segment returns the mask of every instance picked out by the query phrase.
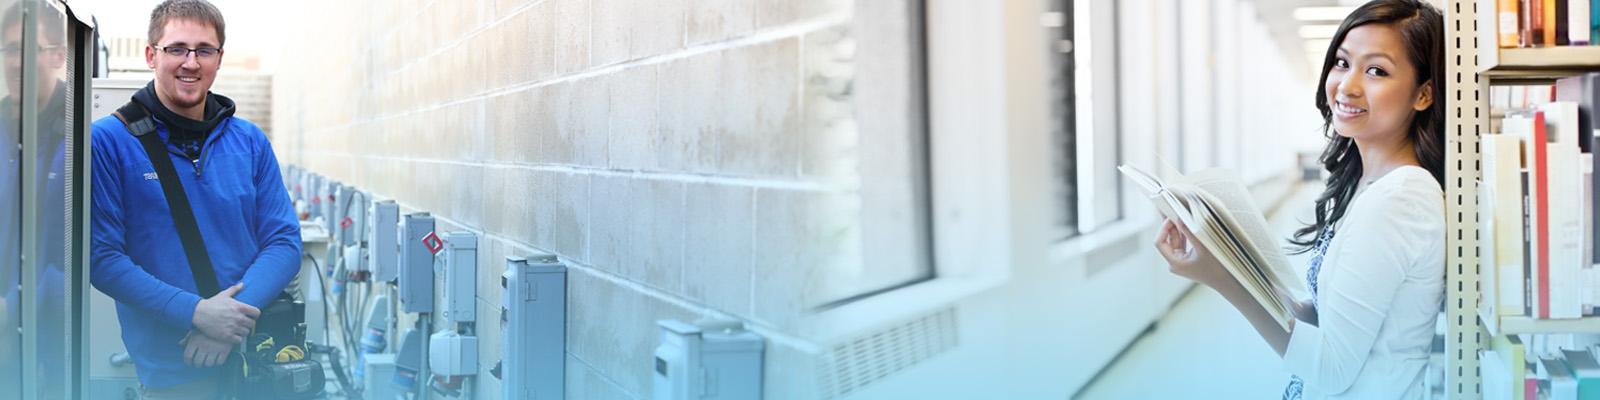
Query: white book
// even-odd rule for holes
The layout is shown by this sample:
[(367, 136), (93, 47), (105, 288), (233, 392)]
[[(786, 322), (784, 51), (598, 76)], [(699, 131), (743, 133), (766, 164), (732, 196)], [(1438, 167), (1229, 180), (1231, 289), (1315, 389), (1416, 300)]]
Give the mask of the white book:
[(1590, 264), (1582, 259), (1582, 227), (1580, 210), (1584, 208), (1581, 203), (1581, 175), (1578, 168), (1578, 149), (1561, 146), (1551, 146), (1548, 161), (1550, 183), (1548, 196), (1550, 234), (1549, 238), (1551, 319), (1578, 318), (1582, 316), (1582, 299), (1581, 295), (1582, 269)]
[(1487, 199), (1480, 201), (1480, 212), (1488, 212), (1490, 216), (1480, 216), (1484, 237), (1480, 238), (1480, 245), (1484, 247), (1481, 262), (1485, 266), (1483, 274), (1495, 283), (1487, 287), (1494, 289), (1495, 308), (1499, 315), (1521, 315), (1527, 306), (1524, 302), (1525, 277), (1523, 273), (1524, 261), (1523, 211), (1521, 175), (1522, 165), (1519, 137), (1506, 134), (1495, 134), (1482, 136), (1483, 164), (1483, 175), (1482, 188)]
[[(1499, 296), (1509, 293), (1502, 290), (1496, 252), (1496, 233), (1494, 217), (1495, 208), (1493, 196), (1494, 191), (1487, 184), (1480, 180), (1477, 186), (1477, 218), (1480, 237), (1479, 268), (1482, 285), (1480, 311), (1486, 315), (1502, 315), (1501, 311), (1507, 309), (1501, 305), (1503, 301)], [(1483, 174), (1486, 177), (1492, 173), (1486, 160)], [(1483, 159), (1488, 160), (1488, 143), (1484, 143)], [(1494, 135), (1485, 135), (1483, 141), (1487, 142), (1487, 138)]]
[(1541, 303), (1541, 293), (1548, 293), (1540, 288), (1541, 276), (1540, 271), (1541, 259), (1546, 256), (1539, 251), (1539, 233), (1542, 228), (1539, 217), (1540, 201), (1536, 191), (1540, 183), (1537, 178), (1545, 167), (1543, 163), (1537, 162), (1535, 137), (1536, 133), (1534, 113), (1525, 111), (1509, 114), (1503, 121), (1503, 128), (1506, 135), (1518, 138), (1525, 169), (1519, 172), (1519, 182), (1522, 208), (1518, 224), (1523, 230), (1523, 258), (1522, 272), (1525, 310), (1522, 314), (1532, 317), (1540, 317)]
[(1259, 304), (1263, 306), (1280, 326), (1286, 329), (1293, 318), (1293, 305), (1309, 297), (1298, 276), (1291, 270), (1287, 257), (1277, 245), (1278, 241), (1269, 231), (1264, 217), (1239, 179), (1231, 172), (1215, 169), (1198, 172), (1188, 177), (1173, 172), (1165, 180), (1130, 166), (1124, 165), (1117, 168), (1131, 181), (1141, 187), (1164, 217), (1183, 223), (1200, 243), (1194, 244), (1208, 249)]
[(1505, 363), (1497, 352), (1493, 350), (1484, 350), (1479, 352), (1480, 366), (1484, 399), (1514, 399), (1513, 382), (1510, 373)]
[(1593, 207), (1589, 207), (1595, 200), (1595, 195), (1593, 181), (1593, 153), (1582, 153), (1579, 160), (1582, 184), (1581, 183), (1582, 199), (1579, 212), (1583, 215), (1580, 219), (1582, 225), (1580, 243), (1582, 249), (1581, 264), (1586, 283), (1582, 287), (1581, 295), (1584, 300), (1582, 309), (1584, 315), (1593, 315), (1594, 307), (1600, 303), (1595, 300), (1597, 291), (1593, 279), (1596, 269), (1592, 263), (1594, 255), (1594, 216)]
[(1600, 290), (1594, 290), (1595, 285), (1600, 285), (1600, 266), (1592, 266), (1589, 268), (1585, 269), (1585, 283), (1590, 287), (1589, 294), (1590, 296), (1589, 301), (1590, 307), (1587, 311), (1586, 316), (1594, 315), (1595, 307), (1600, 307)]
[(1575, 46), (1581, 46), (1588, 45), (1592, 40), (1589, 27), (1591, 26), (1591, 6), (1590, 1), (1584, 0), (1572, 0), (1567, 2), (1568, 6), (1569, 28), (1569, 37), (1570, 45)]
[(1590, 264), (1583, 259), (1581, 209), (1589, 207), (1582, 203), (1582, 176), (1579, 161), (1577, 104), (1572, 102), (1552, 102), (1539, 107), (1544, 111), (1549, 142), (1545, 167), (1549, 181), (1546, 204), (1548, 208), (1549, 250), (1550, 319), (1571, 319), (1582, 317), (1582, 300), (1580, 289), (1582, 280), (1581, 269)]

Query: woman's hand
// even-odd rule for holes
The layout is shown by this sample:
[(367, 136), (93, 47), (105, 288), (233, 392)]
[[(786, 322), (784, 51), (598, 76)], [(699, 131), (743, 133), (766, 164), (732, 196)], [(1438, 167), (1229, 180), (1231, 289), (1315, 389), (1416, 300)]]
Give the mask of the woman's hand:
[(1215, 256), (1206, 249), (1180, 221), (1166, 220), (1154, 244), (1169, 265), (1169, 270), (1174, 274), (1214, 288), (1221, 283), (1225, 283), (1233, 278), (1222, 266)]

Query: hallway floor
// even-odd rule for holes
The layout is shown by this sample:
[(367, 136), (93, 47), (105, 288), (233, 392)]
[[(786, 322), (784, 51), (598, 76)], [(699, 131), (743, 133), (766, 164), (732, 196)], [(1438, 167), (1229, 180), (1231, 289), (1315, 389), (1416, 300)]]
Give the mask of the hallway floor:
[[(1215, 291), (1207, 287), (1196, 286), (1178, 300), (1169, 313), (1078, 394), (1077, 399), (1278, 399), (1290, 377), (1282, 368), (1280, 359), (1266, 344), (1242, 316)], [(1311, 206), (1321, 188), (1320, 182), (1302, 185), (1268, 222), (1275, 234), (1286, 238), (1305, 221), (1314, 219)], [(1289, 255), (1291, 263), (1302, 277), (1309, 255)]]

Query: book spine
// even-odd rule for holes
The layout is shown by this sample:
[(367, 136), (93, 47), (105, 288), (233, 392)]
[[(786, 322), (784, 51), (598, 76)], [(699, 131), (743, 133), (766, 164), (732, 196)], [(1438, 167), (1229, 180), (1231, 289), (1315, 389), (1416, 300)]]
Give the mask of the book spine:
[(1522, 260), (1523, 276), (1523, 315), (1532, 317), (1536, 315), (1533, 311), (1535, 296), (1534, 277), (1535, 271), (1534, 267), (1533, 246), (1534, 240), (1532, 222), (1532, 195), (1530, 191), (1530, 174), (1524, 170), (1521, 174), (1523, 221), (1521, 225), (1523, 230), (1523, 240), (1522, 244), (1523, 254)]
[(1523, 389), (1523, 397), (1528, 400), (1534, 400), (1539, 399), (1539, 379), (1533, 368), (1527, 368), (1523, 380), (1524, 385)]
[[(1549, 317), (1553, 319), (1572, 319), (1582, 317), (1582, 308), (1578, 285), (1581, 281), (1580, 269), (1583, 265), (1581, 246), (1583, 237), (1579, 201), (1582, 197), (1577, 148), (1569, 142), (1550, 145), (1547, 168), (1550, 181), (1547, 185), (1547, 231), (1549, 242), (1548, 271), (1549, 295), (1551, 300)], [(1569, 117), (1563, 124), (1573, 121)], [(1558, 135), (1571, 135), (1567, 131)], [(1559, 130), (1568, 129), (1563, 125)]]
[(1521, 19), (1518, 14), (1519, 4), (1519, 0), (1497, 0), (1497, 16), (1496, 20), (1498, 37), (1497, 41), (1500, 48), (1511, 48), (1518, 47), (1520, 39), (1519, 36)]
[(1549, 268), (1549, 232), (1548, 228), (1549, 218), (1548, 208), (1549, 178), (1547, 169), (1548, 153), (1547, 129), (1545, 123), (1545, 114), (1537, 111), (1534, 115), (1534, 159), (1530, 161), (1537, 166), (1534, 170), (1534, 226), (1536, 267), (1538, 318), (1545, 319), (1550, 318)]
[(1593, 315), (1594, 306), (1600, 303), (1595, 300), (1596, 294), (1594, 276), (1595, 268), (1592, 267), (1595, 248), (1593, 244), (1594, 226), (1594, 214), (1592, 208), (1587, 205), (1594, 204), (1595, 199), (1592, 164), (1593, 153), (1580, 154), (1579, 164), (1581, 171), (1580, 177), (1581, 183), (1582, 201), (1579, 208), (1581, 226), (1579, 244), (1581, 251), (1579, 266), (1583, 279), (1582, 291), (1583, 315)]
[(1542, 16), (1543, 0), (1520, 0), (1520, 5), (1519, 44), (1520, 47), (1538, 47), (1543, 36), (1542, 25)]
[(1589, 4), (1590, 17), (1589, 20), (1589, 26), (1591, 41), (1590, 45), (1600, 45), (1600, 0), (1592, 0)]
[(1557, 44), (1557, 23), (1558, 19), (1556, 14), (1557, 10), (1556, 4), (1556, 0), (1543, 0), (1541, 7), (1541, 17), (1540, 21), (1541, 29), (1541, 46), (1553, 46)]
[(1502, 362), (1506, 380), (1504, 383), (1509, 386), (1508, 390), (1512, 392), (1511, 400), (1523, 400), (1523, 392), (1524, 378), (1529, 371), (1527, 367), (1525, 356), (1526, 352), (1525, 347), (1516, 335), (1499, 335), (1487, 339), (1492, 350), (1500, 356), (1500, 360), (1488, 360)]
[(1590, 18), (1591, 13), (1589, 0), (1569, 0), (1568, 22), (1569, 43), (1574, 46), (1585, 46), (1590, 44), (1592, 39), (1590, 32)]
[(1492, 207), (1492, 242), (1497, 284), (1500, 315), (1526, 315), (1524, 262), (1525, 258), (1525, 182), (1522, 170), (1519, 138), (1506, 134), (1485, 135), (1484, 151), (1485, 184), (1488, 188)]
[(1567, 46), (1571, 44), (1570, 39), (1570, 6), (1571, 0), (1555, 0), (1556, 5), (1554, 13), (1554, 24), (1555, 28), (1554, 33), (1554, 44), (1558, 46)]
[(1509, 297), (1510, 292), (1501, 289), (1503, 280), (1498, 267), (1498, 241), (1495, 217), (1499, 207), (1496, 203), (1492, 177), (1494, 162), (1493, 146), (1490, 140), (1494, 135), (1484, 135), (1484, 152), (1482, 156), (1484, 175), (1477, 187), (1477, 215), (1480, 235), (1479, 271), (1481, 271), (1482, 287), (1486, 289), (1481, 292), (1483, 312), (1492, 316), (1499, 315), (1505, 309), (1503, 297)]

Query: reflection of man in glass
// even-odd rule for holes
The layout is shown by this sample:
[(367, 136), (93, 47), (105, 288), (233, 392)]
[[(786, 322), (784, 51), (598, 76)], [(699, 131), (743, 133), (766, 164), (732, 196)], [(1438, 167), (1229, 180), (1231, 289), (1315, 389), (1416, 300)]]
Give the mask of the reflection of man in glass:
[[(19, 313), (20, 273), (22, 267), (39, 267), (38, 289), (29, 295), (39, 298), (39, 363), (42, 394), (53, 398), (64, 385), (65, 355), (63, 344), (65, 310), (63, 261), (65, 254), (65, 171), (66, 85), (62, 80), (67, 54), (65, 43), (65, 16), (49, 5), (40, 6), (33, 45), (36, 54), (35, 64), (22, 65), (23, 50), (21, 4), (14, 4), (5, 11), (0, 30), (0, 51), (4, 58), (6, 93), (0, 104), (0, 145), (4, 147), (4, 171), (0, 173), (0, 190), (7, 192), (23, 189), (23, 173), (39, 176), (38, 209), (25, 211), (37, 213), (39, 232), (22, 233), (22, 196), (18, 193), (8, 193), (0, 198), (0, 256), (0, 282), (5, 292), (0, 298), (0, 326), (8, 327), (0, 337), (0, 356), (7, 360), (20, 359), (20, 344), (14, 330)], [(23, 171), (21, 117), (23, 101), (35, 101), (38, 136), (36, 165)], [(23, 234), (37, 234), (39, 261), (21, 266), (21, 239)], [(32, 99), (24, 99), (22, 81), (33, 78), (38, 90)], [(15, 376), (16, 372), (0, 368), (0, 373)], [(13, 368), (20, 363), (7, 362)]]

